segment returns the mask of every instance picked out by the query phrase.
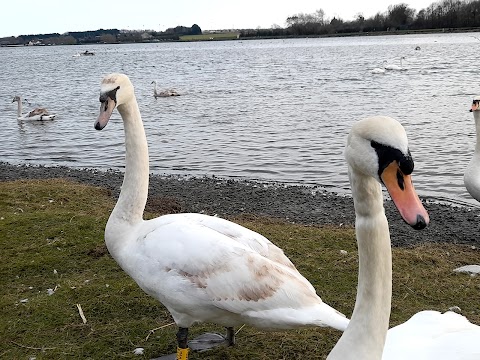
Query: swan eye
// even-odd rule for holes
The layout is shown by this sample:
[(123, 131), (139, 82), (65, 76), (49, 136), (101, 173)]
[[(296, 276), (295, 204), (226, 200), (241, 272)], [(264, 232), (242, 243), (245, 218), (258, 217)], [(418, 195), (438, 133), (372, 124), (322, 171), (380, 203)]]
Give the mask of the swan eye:
[(401, 171), (399, 170), (397, 170), (397, 175), (396, 173), (397, 180), (397, 184), (398, 182), (399, 188), (403, 191), (405, 188), (404, 177)]
[(403, 174), (409, 175), (413, 172), (414, 168), (414, 163), (409, 149), (408, 152), (408, 153), (400, 159), (399, 163), (399, 167)]
[(116, 104), (117, 102), (116, 97), (116, 93), (120, 88), (120, 86), (117, 86), (117, 87), (107, 92), (103, 93), (100, 94), (100, 98), (99, 99), (101, 103), (107, 102), (108, 98), (112, 99)]
[(378, 158), (378, 175), (380, 176), (387, 166), (393, 162), (397, 162), (400, 170), (404, 175), (410, 175), (413, 171), (414, 167), (414, 163), (409, 150), (406, 155), (398, 149), (379, 143), (371, 139), (371, 145), (375, 150), (377, 154)]

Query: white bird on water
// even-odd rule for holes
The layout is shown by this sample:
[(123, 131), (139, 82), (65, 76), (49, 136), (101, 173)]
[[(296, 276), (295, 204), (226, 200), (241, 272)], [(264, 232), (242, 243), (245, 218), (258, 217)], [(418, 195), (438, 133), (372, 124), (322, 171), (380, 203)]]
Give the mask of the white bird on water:
[(480, 96), (475, 96), (470, 110), (473, 114), (475, 124), (476, 136), (475, 149), (472, 158), (469, 163), (464, 174), (464, 183), (467, 190), (471, 196), (475, 199), (480, 202), (480, 144), (479, 140), (480, 136)]
[(156, 98), (161, 97), (165, 97), (180, 96), (180, 95), (177, 91), (173, 89), (169, 89), (160, 91), (157, 89), (157, 83), (156, 81), (152, 81), (152, 84), (154, 84), (154, 97)]
[(404, 67), (403, 66), (403, 62), (401, 61), (407, 59), (403, 56), (399, 59), (400, 61), (400, 65), (389, 63), (385, 60), (384, 63), (385, 63), (384, 67), (386, 70), (395, 71), (404, 71), (408, 69)]
[(54, 114), (49, 114), (48, 110), (44, 108), (36, 108), (32, 110), (26, 114), (22, 114), (23, 110), (22, 103), (22, 98), (19, 96), (15, 96), (12, 101), (13, 102), (11, 103), (16, 102), (18, 103), (17, 110), (17, 119), (20, 120), (52, 120), (57, 116)]

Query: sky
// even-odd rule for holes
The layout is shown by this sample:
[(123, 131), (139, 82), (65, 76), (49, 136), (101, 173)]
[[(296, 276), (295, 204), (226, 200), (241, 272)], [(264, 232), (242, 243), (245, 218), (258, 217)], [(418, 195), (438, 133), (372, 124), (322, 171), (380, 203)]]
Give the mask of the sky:
[(270, 28), (274, 24), (284, 27), (286, 18), (299, 13), (313, 13), (319, 9), (323, 10), (327, 18), (339, 17), (345, 20), (353, 20), (356, 14), (360, 13), (367, 18), (379, 12), (385, 12), (389, 5), (404, 3), (418, 11), (431, 5), (436, 0), (334, 0), (241, 0), (237, 1), (227, 0), (115, 0), (111, 1), (93, 0), (72, 1), (60, 0), (25, 0), (17, 1), (7, 0), (2, 2), (0, 17), (0, 37), (49, 33), (64, 33), (70, 31), (82, 31), (114, 28), (132, 30), (150, 30), (161, 31), (180, 25), (189, 27), (196, 23), (203, 30), (257, 28)]

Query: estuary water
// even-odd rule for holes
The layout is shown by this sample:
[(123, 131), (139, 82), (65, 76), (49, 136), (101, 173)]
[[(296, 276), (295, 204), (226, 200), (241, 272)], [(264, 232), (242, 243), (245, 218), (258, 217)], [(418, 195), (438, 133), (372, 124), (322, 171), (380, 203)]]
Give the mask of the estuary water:
[[(22, 164), (122, 170), (124, 165), (123, 125), (117, 111), (104, 131), (95, 131), (93, 125), (99, 110), (99, 84), (103, 76), (112, 72), (126, 72), (134, 84), (149, 143), (151, 171), (159, 174), (202, 175), (320, 186), (341, 193), (349, 193), (347, 170), (343, 155), (347, 133), (354, 122), (370, 115), (387, 115), (398, 119), (406, 128), (415, 165), (414, 184), (420, 195), (455, 203), (476, 205), (463, 186), (463, 173), (474, 151), (476, 138), (473, 117), (469, 111), (473, 96), (480, 93), (478, 58), (480, 33), (323, 38), (140, 44), (0, 48), (0, 161)], [(50, 122), (17, 121), (13, 95), (22, 95), (32, 105), (24, 104), (25, 113), (30, 107), (43, 106), (58, 117)], [(160, 89), (175, 88), (182, 96), (154, 99), (152, 80), (157, 80)], [(389, 71), (382, 75), (374, 75), (370, 71), (386, 62), (399, 65), (401, 57), (404, 71)], [(96, 56), (74, 56), (86, 50), (94, 52)]]

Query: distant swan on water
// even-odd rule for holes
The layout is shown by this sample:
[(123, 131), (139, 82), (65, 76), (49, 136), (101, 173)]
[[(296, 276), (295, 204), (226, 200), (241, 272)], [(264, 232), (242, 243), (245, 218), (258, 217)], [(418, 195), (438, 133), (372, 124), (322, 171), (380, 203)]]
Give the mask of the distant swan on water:
[(54, 114), (49, 114), (48, 110), (44, 108), (36, 108), (24, 115), (22, 113), (22, 98), (19, 96), (15, 96), (12, 101), (13, 102), (11, 103), (16, 102), (18, 103), (17, 112), (17, 119), (20, 120), (52, 120), (57, 116)]
[(469, 163), (464, 174), (464, 183), (467, 190), (471, 196), (475, 199), (480, 202), (480, 140), (479, 142), (480, 134), (480, 96), (475, 96), (470, 110), (473, 114), (474, 119), (475, 123), (476, 137), (476, 141), (475, 150), (473, 154), (472, 158)]
[(386, 72), (385, 68), (384, 68), (377, 67), (372, 70), (371, 71), (372, 74), (385, 74)]
[(403, 60), (407, 59), (403, 56), (401, 57), (400, 58), (400, 65), (388, 63), (389, 62), (385, 60), (384, 63), (385, 63), (384, 67), (386, 70), (401, 71), (407, 70), (403, 65), (402, 60)]
[(161, 91), (158, 91), (157, 86), (157, 82), (153, 80), (151, 84), (154, 84), (154, 96), (155, 98), (162, 97), (181, 96), (180, 95), (177, 91), (173, 89), (169, 89)]

